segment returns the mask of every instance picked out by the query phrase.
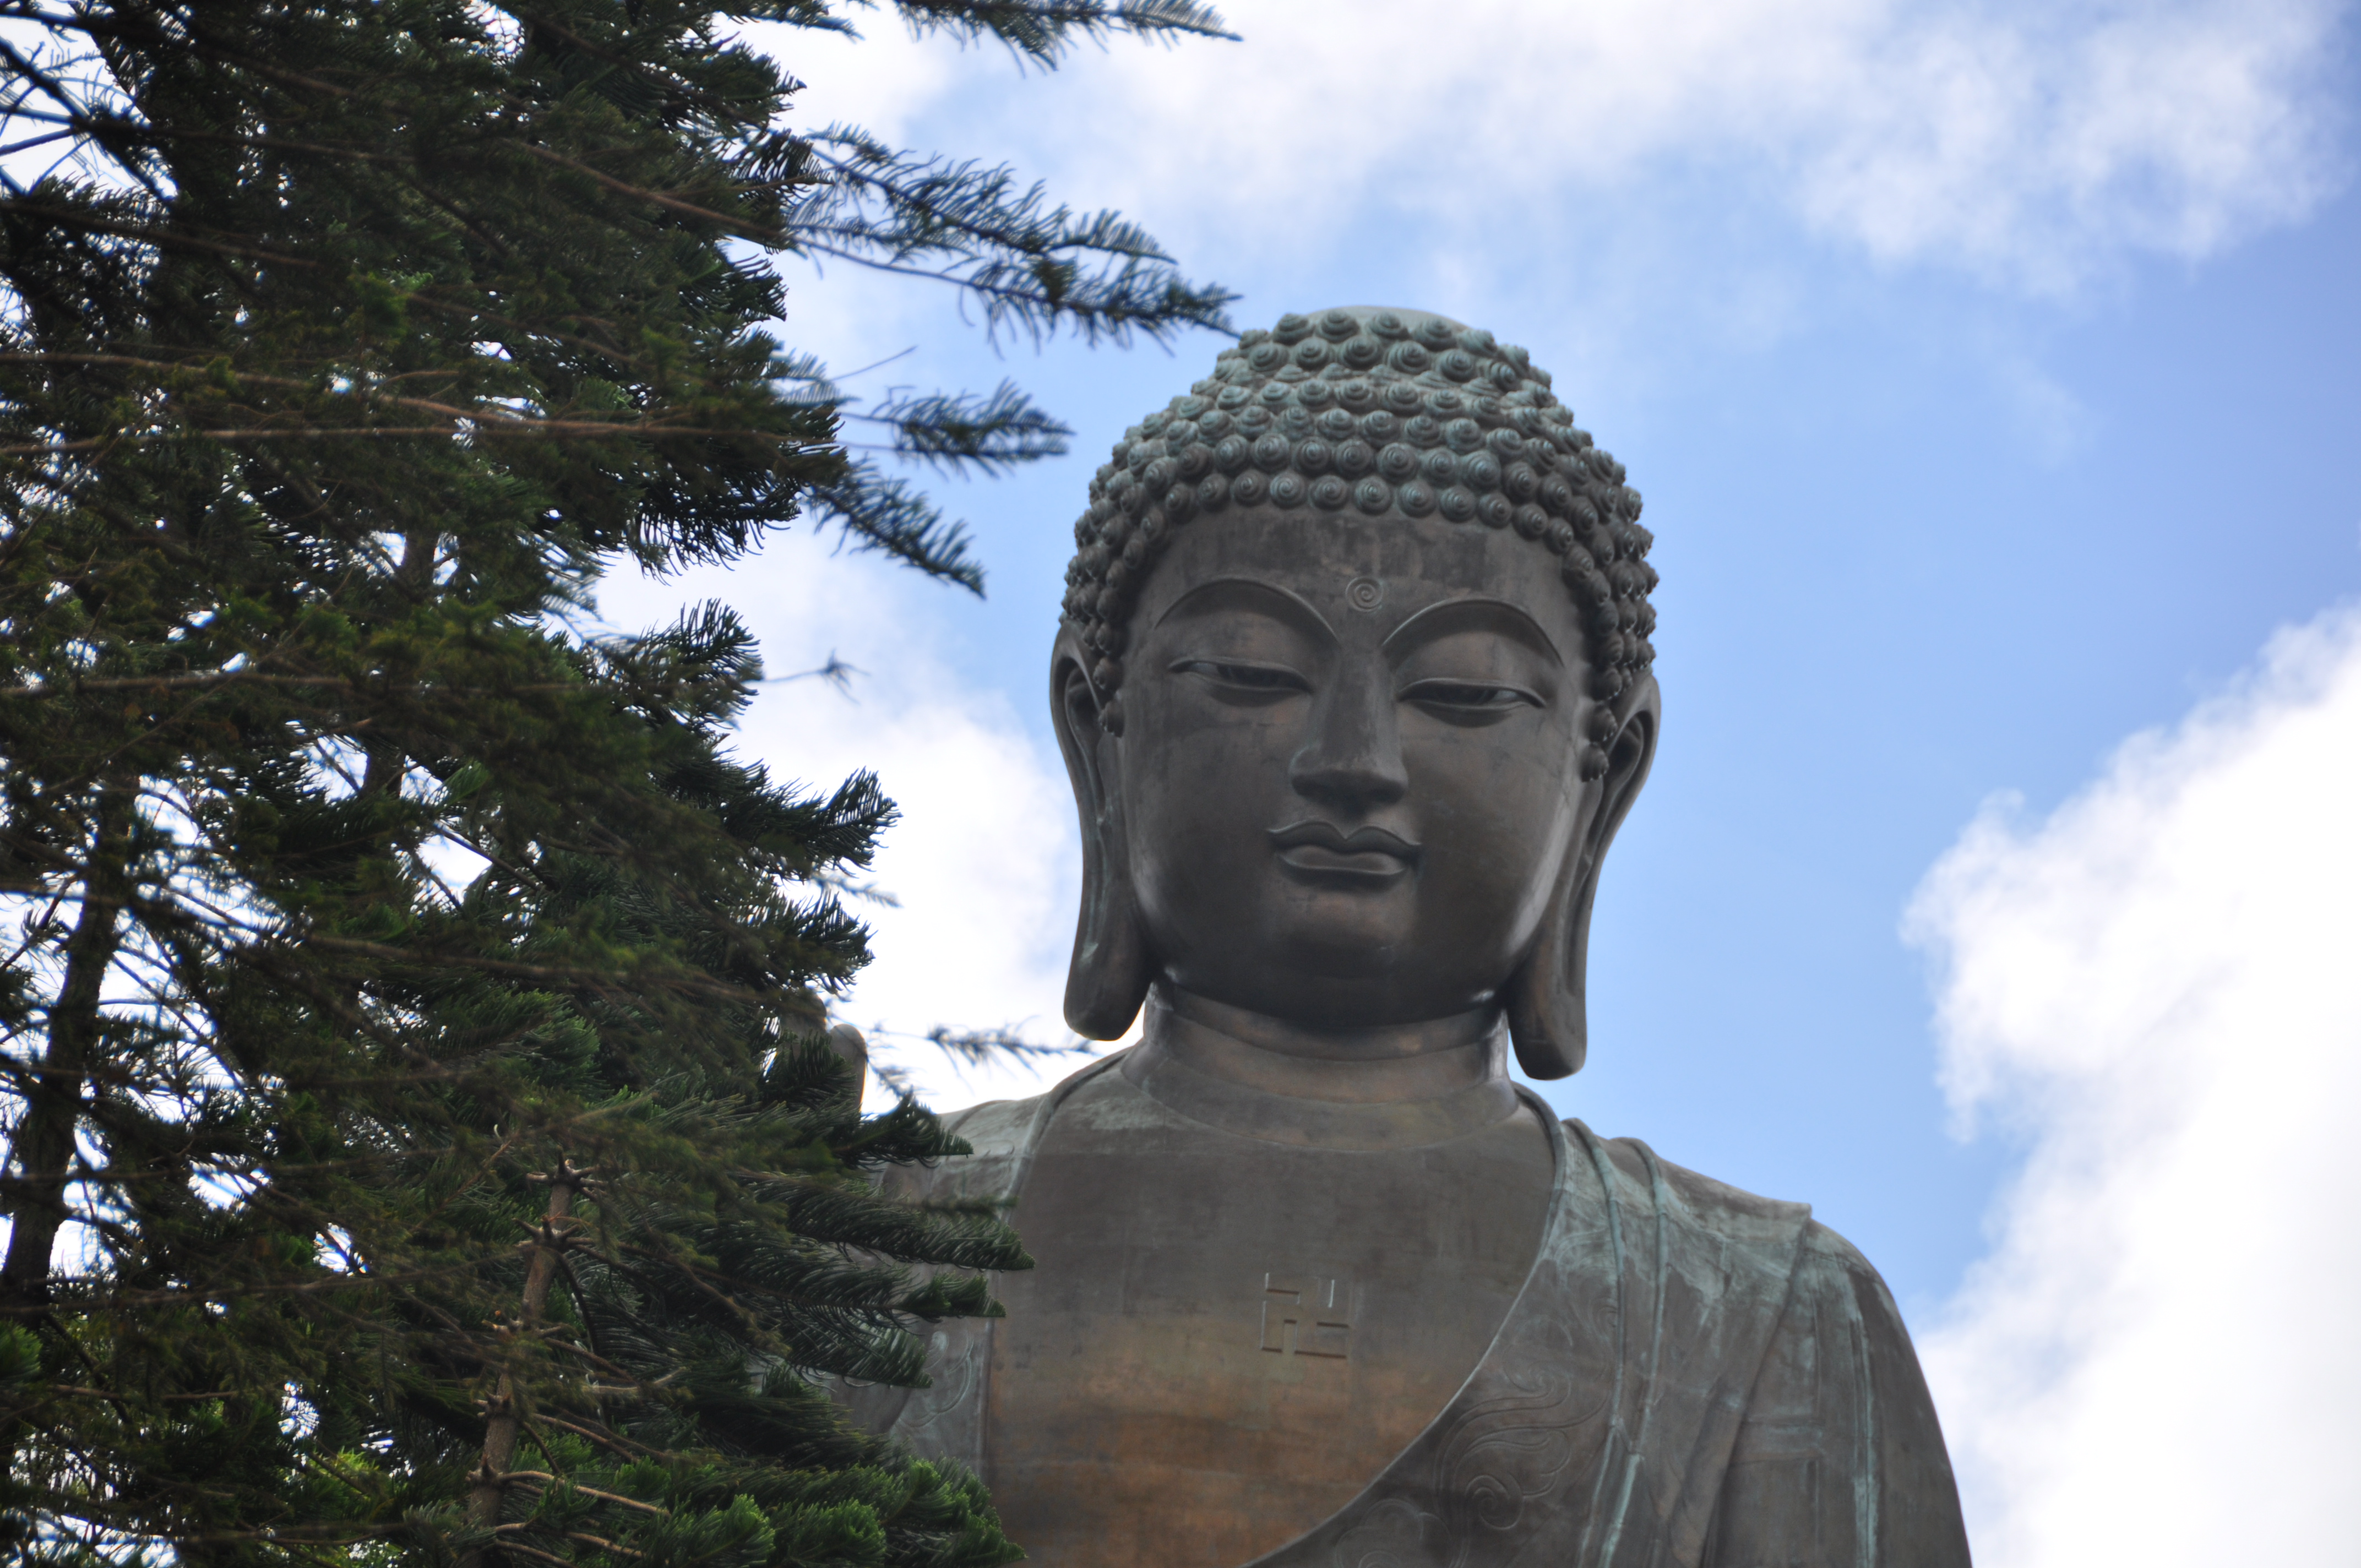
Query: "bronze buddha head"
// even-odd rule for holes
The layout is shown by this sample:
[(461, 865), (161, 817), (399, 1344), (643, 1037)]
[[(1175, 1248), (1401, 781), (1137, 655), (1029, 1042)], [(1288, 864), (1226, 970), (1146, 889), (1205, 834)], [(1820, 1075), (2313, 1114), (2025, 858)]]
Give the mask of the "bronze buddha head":
[(1640, 499), (1520, 351), (1435, 315), (1341, 308), (1245, 334), (1207, 379), (1128, 433), (1092, 485), (1052, 663), (1053, 714), (1082, 815), (1086, 883), (1066, 1003), (1070, 1024), (1094, 1038), (1123, 1034), (1153, 982), (1280, 1020), (1344, 1031), (1504, 1009), (1521, 1066), (1538, 1079), (1574, 1072), (1584, 1057), (1584, 949), (1604, 851), (1647, 775), (1660, 723)]

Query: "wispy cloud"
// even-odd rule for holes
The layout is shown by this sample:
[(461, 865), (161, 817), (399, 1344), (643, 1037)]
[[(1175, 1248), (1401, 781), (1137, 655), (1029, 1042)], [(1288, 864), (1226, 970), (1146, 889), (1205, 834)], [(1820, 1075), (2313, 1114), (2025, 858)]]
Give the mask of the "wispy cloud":
[(2243, 687), (2123, 748), (2099, 780), (2042, 823), (2021, 827), (1997, 806), (1971, 827), (1919, 890), (1907, 929), (1938, 961), (1944, 1084), (1964, 1122), (1997, 1123), (2027, 1141), (2025, 1169), (1997, 1211), (1993, 1248), (1922, 1349), (1961, 1471), (1981, 1563), (1998, 1568), (2345, 1561), (2350, 1554), (2351, 1478), (2361, 1470), (2361, 1340), (2352, 1331), (2361, 1258), (2353, 1193), (2361, 1161), (2352, 1125), (2361, 1091), (2361, 609), (2279, 634)]
[(810, 112), (885, 119), (898, 135), (957, 128), (961, 144), (1010, 148), (1069, 195), (1143, 213), (1190, 253), (1266, 259), (1318, 254), (1324, 238), (1386, 212), (1446, 270), (1455, 254), (1595, 230), (1596, 203), (1661, 176), (1719, 172), (1814, 231), (1880, 261), (1957, 267), (2015, 290), (2066, 290), (2137, 253), (2197, 258), (2312, 211), (2344, 178), (2334, 61), (2347, 7), (2343, 0), (2056, 0), (2048, 5), (1884, 0), (1598, 0), (1544, 6), (1527, 0), (1461, 0), (1444, 14), (1419, 0), (1234, 0), (1225, 9), (1245, 41), (1085, 55), (1055, 77), (1012, 89), (1005, 64), (984, 53), (955, 67), (942, 41), (797, 42), (796, 56), (817, 85)]

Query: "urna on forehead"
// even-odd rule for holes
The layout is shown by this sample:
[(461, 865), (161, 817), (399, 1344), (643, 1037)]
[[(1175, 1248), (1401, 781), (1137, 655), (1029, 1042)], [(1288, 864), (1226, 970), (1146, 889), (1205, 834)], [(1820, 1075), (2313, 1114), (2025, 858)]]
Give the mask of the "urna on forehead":
[(1557, 572), (1582, 610), (1593, 696), (1613, 699), (1651, 666), (1654, 572), (1644, 558), (1652, 542), (1622, 466), (1582, 432), (1524, 350), (1433, 313), (1371, 307), (1345, 307), (1284, 316), (1268, 331), (1250, 331), (1218, 356), (1213, 374), (1128, 431), (1093, 478), (1068, 572), (1062, 622), (1092, 653), (1089, 674), (1107, 727), (1120, 733), (1124, 650), (1140, 584), (1175, 532), (1207, 515), (1311, 511), (1510, 531), (1532, 543), (1534, 569)]

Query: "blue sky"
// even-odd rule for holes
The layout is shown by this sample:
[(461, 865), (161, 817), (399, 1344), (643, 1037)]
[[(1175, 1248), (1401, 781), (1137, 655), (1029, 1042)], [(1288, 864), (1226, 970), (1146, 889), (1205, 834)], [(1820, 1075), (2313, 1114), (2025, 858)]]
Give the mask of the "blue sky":
[[(814, 119), (853, 118), (907, 146), (1007, 159), (1077, 206), (1116, 205), (1163, 238), (1191, 271), (1237, 289), (1241, 326), (1341, 302), (1433, 308), (1522, 343), (1646, 496), (1660, 571), (1663, 757), (1610, 864), (1594, 929), (1592, 1065), (1547, 1094), (1565, 1112), (1746, 1189), (1806, 1201), (1879, 1264), (1916, 1324), (1983, 1323), (2037, 1175), (2073, 1135), (2057, 1101), (1974, 1089), (2025, 1065), (1960, 1011), (1992, 927), (1936, 898), (1905, 939), (1913, 895), (1981, 820), (1989, 872), (2078, 852), (2063, 835), (2129, 739), (2246, 692), (2267, 642), (2361, 598), (2361, 211), (2354, 192), (2352, 18), (2330, 0), (1939, 5), (1853, 0), (1435, 6), (1273, 2), (1230, 8), (1243, 42), (1081, 51), (1054, 77), (1020, 73), (1005, 55), (906, 39), (882, 16), (862, 45), (785, 43)], [(788, 335), (844, 368), (910, 351), (860, 387), (1024, 384), (1076, 427), (1075, 455), (1005, 481), (939, 488), (972, 527), (992, 581), (981, 603), (791, 535), (733, 573), (609, 589), (611, 620), (652, 619), (670, 598), (712, 593), (748, 610), (781, 674), (840, 654), (865, 671), (849, 699), (808, 680), (772, 687), (746, 737), (782, 773), (819, 780), (872, 762), (909, 815), (878, 876), (901, 906), (875, 910), (882, 957), (843, 1013), (883, 1035), (940, 1103), (1028, 1089), (1011, 1074), (953, 1075), (901, 1036), (935, 1024), (1018, 1025), (1054, 1041), (1076, 866), (1046, 719), (1045, 663), (1072, 522), (1090, 472), (1122, 429), (1206, 372), (1213, 338), (1121, 351), (985, 343), (949, 297), (838, 269), (796, 277)], [(2049, 1562), (2061, 1537), (1997, 1469), (1971, 1500), (2011, 1561)], [(2274, 903), (2361, 938), (2351, 900), (2295, 859), (2277, 867)], [(2199, 740), (2279, 733), (2225, 723), (2191, 738), (2156, 801), (2189, 800), (2221, 761)], [(2274, 687), (2255, 714), (2336, 712), (2324, 674)], [(2347, 991), (2323, 999), (2325, 1037), (2361, 1042), (2361, 1011)], [(2097, 930), (2124, 876), (2063, 926)], [(2189, 1044), (2193, 1059), (2261, 1049), (2244, 1036)], [(2126, 1024), (2116, 1061), (2151, 1048)]]

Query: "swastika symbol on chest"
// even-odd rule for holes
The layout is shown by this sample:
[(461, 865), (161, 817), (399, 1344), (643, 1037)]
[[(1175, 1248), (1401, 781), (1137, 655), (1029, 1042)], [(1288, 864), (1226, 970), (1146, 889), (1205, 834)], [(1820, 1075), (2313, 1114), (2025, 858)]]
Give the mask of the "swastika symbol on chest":
[(1341, 1360), (1348, 1357), (1351, 1290), (1347, 1280), (1305, 1273), (1268, 1272), (1264, 1277), (1261, 1308), (1261, 1348), (1265, 1353)]

